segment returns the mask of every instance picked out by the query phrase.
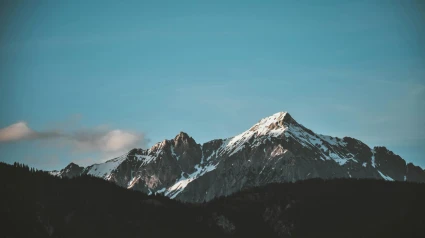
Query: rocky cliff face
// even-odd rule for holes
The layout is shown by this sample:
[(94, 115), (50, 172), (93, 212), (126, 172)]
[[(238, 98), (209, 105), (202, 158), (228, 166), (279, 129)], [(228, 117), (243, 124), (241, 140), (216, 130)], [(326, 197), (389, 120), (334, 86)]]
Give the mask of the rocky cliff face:
[(425, 180), (425, 170), (423, 170), (418, 166), (416, 166), (411, 163), (408, 163), (406, 167), (406, 175), (405, 180), (407, 181), (420, 182), (424, 182)]
[[(207, 201), (219, 196), (228, 195), (246, 188), (263, 185), (275, 182), (294, 181), (312, 178), (368, 178), (403, 181), (425, 182), (425, 171), (412, 164), (408, 164), (399, 156), (383, 147), (376, 147), (372, 149), (362, 142), (350, 137), (339, 138), (317, 134), (297, 122), (287, 112), (280, 112), (261, 120), (246, 131), (232, 138), (213, 140), (201, 145), (196, 143), (194, 139), (182, 131), (173, 140), (165, 140), (156, 144), (148, 150), (134, 149), (127, 154), (100, 164), (91, 165), (74, 173), (94, 175), (114, 182), (121, 186), (150, 193), (157, 193), (184, 201), (197, 202)], [(58, 175), (70, 177), (70, 173), (63, 173)]]

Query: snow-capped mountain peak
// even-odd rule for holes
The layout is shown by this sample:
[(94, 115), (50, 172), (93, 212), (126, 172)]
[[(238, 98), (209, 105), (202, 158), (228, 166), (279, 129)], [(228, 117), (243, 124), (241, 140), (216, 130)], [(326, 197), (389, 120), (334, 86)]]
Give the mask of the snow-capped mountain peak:
[(280, 113), (272, 114), (274, 115), (262, 119), (248, 130), (251, 131), (255, 132), (260, 135), (262, 135), (266, 134), (272, 130), (277, 130), (282, 132), (287, 128), (288, 124), (287, 122), (290, 117), (289, 113), (285, 112), (278, 112)]
[(383, 147), (376, 147), (372, 149), (360, 141), (349, 137), (339, 138), (317, 134), (295, 121), (288, 112), (278, 112), (259, 121), (247, 130), (231, 138), (212, 140), (201, 145), (196, 143), (194, 139), (184, 132), (178, 133), (175, 138), (157, 143), (148, 150), (140, 149), (134, 149), (124, 155), (101, 164), (96, 164), (83, 168), (72, 164), (59, 172), (51, 172), (55, 176), (70, 177), (81, 174), (88, 174), (106, 179), (126, 188), (143, 191), (149, 194), (158, 193), (174, 198), (186, 201), (201, 201), (210, 200), (218, 196), (228, 195), (246, 188), (284, 181), (294, 181), (316, 177), (323, 178), (370, 178), (401, 181), (412, 181), (425, 182), (425, 171), (412, 164), (407, 164), (402, 158)]
[(262, 119), (246, 131), (234, 137), (225, 140), (220, 152), (222, 154), (227, 152), (232, 155), (243, 149), (246, 145), (254, 146), (258, 146), (266, 140), (270, 140), (272, 138), (282, 138), (287, 134), (285, 134), (291, 127), (298, 126), (298, 123), (292, 118), (288, 112), (279, 112), (267, 117)]

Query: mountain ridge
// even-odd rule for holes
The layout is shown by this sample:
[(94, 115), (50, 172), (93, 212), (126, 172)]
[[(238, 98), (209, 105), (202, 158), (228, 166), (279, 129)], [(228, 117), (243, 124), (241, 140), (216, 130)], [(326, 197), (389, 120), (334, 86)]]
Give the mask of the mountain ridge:
[(207, 201), (219, 196), (225, 196), (249, 187), (260, 186), (270, 183), (302, 180), (310, 178), (366, 178), (405, 181), (425, 182), (425, 171), (419, 167), (409, 163), (385, 147), (377, 147), (371, 148), (359, 140), (349, 137), (341, 138), (318, 134), (300, 124), (287, 112), (279, 112), (262, 119), (242, 133), (230, 138), (212, 140), (199, 145), (191, 136), (184, 132), (179, 132), (173, 139), (160, 141), (147, 150), (134, 148), (126, 154), (99, 164), (91, 165), (83, 168), (72, 163), (62, 170), (52, 174), (62, 177), (71, 177), (87, 174), (102, 178), (127, 188), (142, 191), (148, 193), (159, 193), (169, 197), (191, 202), (198, 202)]

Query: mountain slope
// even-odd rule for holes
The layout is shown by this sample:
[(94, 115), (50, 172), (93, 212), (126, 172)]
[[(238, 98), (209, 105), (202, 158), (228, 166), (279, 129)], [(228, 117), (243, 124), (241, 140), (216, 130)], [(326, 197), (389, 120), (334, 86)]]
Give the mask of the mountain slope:
[[(286, 112), (280, 112), (261, 120), (246, 131), (232, 138), (213, 140), (200, 145), (184, 132), (179, 133), (173, 140), (165, 140), (156, 144), (148, 150), (134, 149), (127, 154), (104, 163), (88, 166), (81, 171), (82, 175), (87, 174), (103, 178), (124, 187), (145, 192), (149, 194), (156, 193), (185, 201), (196, 202), (208, 201), (219, 196), (228, 195), (246, 188), (265, 185), (270, 183), (301, 180), (312, 178), (364, 178), (406, 181), (425, 182), (425, 171), (412, 164), (408, 164), (399, 156), (383, 147), (376, 147), (372, 149), (362, 142), (350, 137), (338, 138), (317, 134), (297, 122)], [(76, 173), (64, 172), (59, 175), (65, 177), (74, 177)]]

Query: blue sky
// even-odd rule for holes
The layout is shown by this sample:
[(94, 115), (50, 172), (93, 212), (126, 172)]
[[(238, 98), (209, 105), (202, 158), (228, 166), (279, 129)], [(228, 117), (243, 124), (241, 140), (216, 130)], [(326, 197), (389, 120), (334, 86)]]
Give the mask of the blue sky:
[(342, 137), (349, 136), (362, 140), (370, 146), (384, 145), (407, 160), (425, 168), (425, 13), (425, 5), (415, 1), (369, 1), (254, 1), (110, 1), (51, 1), (2, 4), (0, 18), (0, 128), (19, 128), (26, 140), (0, 141), (0, 159), (9, 163), (19, 161), (42, 169), (58, 169), (73, 161), (84, 164), (101, 161), (116, 155), (133, 146), (147, 147), (156, 142), (172, 138), (180, 131), (185, 131), (199, 143), (218, 138), (231, 137), (244, 131), (262, 118), (280, 111), (287, 111), (300, 123), (318, 133)]

